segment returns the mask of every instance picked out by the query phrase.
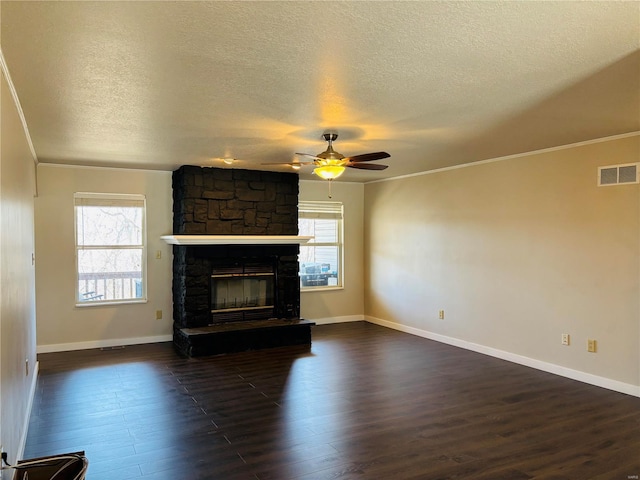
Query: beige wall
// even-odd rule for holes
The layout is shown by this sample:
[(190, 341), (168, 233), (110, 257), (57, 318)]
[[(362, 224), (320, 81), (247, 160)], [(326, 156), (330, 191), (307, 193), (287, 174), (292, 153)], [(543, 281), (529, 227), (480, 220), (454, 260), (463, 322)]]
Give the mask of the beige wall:
[[(513, 159), (365, 185), (365, 314), (374, 321), (478, 350), (484, 349), (537, 366), (551, 366), (550, 370), (575, 376), (576, 372), (613, 381), (619, 387), (640, 395), (640, 356), (640, 306), (640, 186), (596, 187), (597, 166), (640, 161), (640, 137), (636, 136)], [(587, 338), (598, 340), (598, 353), (588, 353), (586, 349)], [(572, 335), (569, 348), (560, 344), (562, 332)], [(440, 309), (445, 310), (445, 320), (437, 319)]]
[(363, 212), (364, 186), (360, 184), (343, 182), (335, 182), (332, 186), (332, 198), (328, 199), (328, 183), (316, 181), (301, 181), (299, 199), (303, 201), (335, 201), (342, 202), (344, 206), (344, 288), (339, 290), (309, 291), (301, 293), (301, 317), (323, 323), (338, 321), (362, 320), (364, 311), (363, 286)]
[[(34, 251), (33, 200), (35, 189), (35, 165), (19, 115), (3, 71), (0, 95), (1, 114), (0, 123), (0, 443), (8, 454), (10, 463), (21, 457), (24, 444), (30, 404), (35, 383), (36, 357), (35, 303), (34, 270), (31, 257)], [(29, 365), (28, 373), (26, 366), (27, 360)]]
[[(36, 252), (38, 260), (36, 271), (38, 349), (42, 351), (73, 349), (170, 339), (172, 331), (172, 299), (171, 294), (172, 248), (159, 238), (172, 232), (172, 203), (171, 172), (43, 165), (39, 164), (37, 172), (39, 196), (36, 200)], [(75, 303), (75, 280), (74, 207), (73, 194), (76, 192), (125, 193), (145, 195), (147, 208), (147, 241), (148, 248), (147, 267), (148, 281), (147, 285), (148, 303), (139, 304), (77, 307)], [(163, 310), (163, 320), (156, 320), (156, 310)], [(161, 259), (156, 259), (157, 251), (161, 251)]]

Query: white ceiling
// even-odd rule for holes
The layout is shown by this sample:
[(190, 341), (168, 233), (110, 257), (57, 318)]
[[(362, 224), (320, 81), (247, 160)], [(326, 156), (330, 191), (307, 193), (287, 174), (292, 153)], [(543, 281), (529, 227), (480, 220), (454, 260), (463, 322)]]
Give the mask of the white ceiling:
[[(224, 166), (219, 157), (237, 157), (235, 168), (286, 170), (290, 167), (263, 167), (262, 162), (292, 162), (295, 152), (318, 153), (326, 149), (320, 134), (329, 129), (340, 134), (333, 148), (347, 156), (382, 150), (389, 152), (388, 170), (377, 172), (348, 169), (342, 180), (369, 181), (596, 139), (640, 130), (640, 2), (547, 1), (289, 2), (206, 1), (186, 2), (69, 2), (1, 1), (1, 49), (19, 97), (39, 162), (172, 170), (183, 164)], [(311, 169), (305, 166), (300, 177), (308, 179)]]

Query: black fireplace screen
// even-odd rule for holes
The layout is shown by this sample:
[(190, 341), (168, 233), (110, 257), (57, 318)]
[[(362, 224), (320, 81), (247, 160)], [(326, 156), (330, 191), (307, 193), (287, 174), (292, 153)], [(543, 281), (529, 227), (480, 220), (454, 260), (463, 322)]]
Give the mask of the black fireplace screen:
[(232, 265), (214, 266), (211, 276), (211, 304), (212, 324), (230, 321), (255, 320), (269, 318), (274, 315), (275, 301), (274, 297), (276, 276), (273, 264), (253, 263), (236, 263)]

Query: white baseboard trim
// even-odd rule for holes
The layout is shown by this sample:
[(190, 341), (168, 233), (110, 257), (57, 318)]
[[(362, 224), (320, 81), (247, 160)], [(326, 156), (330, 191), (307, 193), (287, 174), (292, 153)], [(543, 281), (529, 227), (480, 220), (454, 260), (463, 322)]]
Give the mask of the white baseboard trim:
[(161, 335), (157, 336), (141, 337), (118, 339), (101, 340), (60, 344), (38, 345), (37, 348), (37, 353), (48, 353), (91, 349), (100, 348), (104, 348), (120, 346), (172, 341), (173, 339), (172, 335)]
[[(37, 345), (37, 353), (49, 353), (111, 347), (129, 345), (165, 342), (174, 340), (171, 334), (156, 336), (129, 338), (80, 342), (42, 345)], [(359, 321), (365, 321), (364, 315), (352, 315), (350, 316), (330, 317), (314, 319), (303, 317), (307, 320), (313, 321), (318, 325)]]
[(508, 361), (589, 384), (637, 397), (640, 397), (640, 386), (635, 385), (595, 375), (527, 357), (509, 352), (443, 335), (366, 315), (365, 320), (371, 323), (429, 339)]
[(352, 315), (350, 316), (330, 317), (313, 319), (311, 318), (304, 317), (305, 320), (313, 321), (317, 325), (321, 325), (337, 323), (342, 323), (360, 321), (364, 321), (365, 319), (364, 315)]
[(16, 456), (16, 460), (24, 458), (24, 451), (25, 451), (29, 425), (30, 421), (33, 404), (35, 397), (37, 382), (39, 371), (39, 362), (36, 361), (32, 375), (30, 388), (29, 392), (27, 408), (25, 413), (25, 417), (22, 430), (22, 436)]

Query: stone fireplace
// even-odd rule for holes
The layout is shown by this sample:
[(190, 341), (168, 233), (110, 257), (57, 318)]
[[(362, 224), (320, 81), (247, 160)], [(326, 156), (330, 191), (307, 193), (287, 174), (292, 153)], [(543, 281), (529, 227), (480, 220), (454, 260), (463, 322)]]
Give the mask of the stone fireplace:
[[(173, 264), (174, 344), (179, 352), (189, 356), (212, 354), (293, 343), (310, 343), (310, 323), (299, 319), (300, 293), (298, 268), (299, 238), (298, 233), (298, 178), (297, 174), (184, 166), (173, 173), (174, 235), (164, 238), (173, 245)], [(265, 329), (276, 334), (276, 338), (265, 338)]]

